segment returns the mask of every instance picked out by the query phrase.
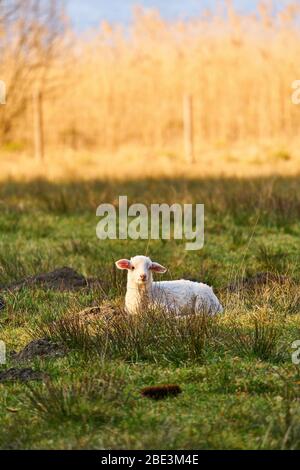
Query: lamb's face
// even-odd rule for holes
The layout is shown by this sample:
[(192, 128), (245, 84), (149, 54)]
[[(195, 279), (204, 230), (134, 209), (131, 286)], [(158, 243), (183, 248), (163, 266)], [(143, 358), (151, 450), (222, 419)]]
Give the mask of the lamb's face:
[(129, 260), (123, 259), (116, 262), (116, 266), (120, 269), (124, 269), (128, 270), (128, 282), (132, 285), (141, 286), (145, 286), (150, 285), (153, 279), (152, 273), (155, 272), (164, 273), (167, 269), (157, 263), (152, 262), (150, 258), (143, 256), (136, 256)]
[(152, 262), (150, 258), (142, 256), (137, 256), (130, 259), (131, 269), (128, 270), (128, 280), (132, 283), (139, 285), (146, 285), (151, 283), (153, 279), (152, 274), (151, 268)]

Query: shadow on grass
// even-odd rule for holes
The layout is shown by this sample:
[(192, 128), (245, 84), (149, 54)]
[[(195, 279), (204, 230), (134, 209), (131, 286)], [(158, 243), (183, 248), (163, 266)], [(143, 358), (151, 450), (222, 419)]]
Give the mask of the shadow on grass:
[(298, 221), (300, 214), (300, 194), (299, 190), (300, 176), (293, 177), (270, 177), (245, 179), (233, 178), (218, 178), (190, 179), (178, 178), (146, 179), (127, 181), (102, 181), (98, 180), (70, 182), (51, 182), (41, 179), (28, 182), (20, 182), (10, 181), (2, 183), (0, 190), (0, 197), (4, 207), (18, 211), (38, 209), (51, 213), (70, 214), (86, 211), (95, 211), (99, 204), (103, 202), (117, 204), (118, 195), (127, 195), (129, 204), (135, 202), (140, 202), (147, 205), (152, 203), (165, 202), (170, 204), (176, 202), (204, 203), (207, 207), (207, 212), (212, 214), (229, 215), (234, 218), (237, 225), (243, 225), (248, 223), (253, 214), (259, 215), (259, 223), (284, 225)]

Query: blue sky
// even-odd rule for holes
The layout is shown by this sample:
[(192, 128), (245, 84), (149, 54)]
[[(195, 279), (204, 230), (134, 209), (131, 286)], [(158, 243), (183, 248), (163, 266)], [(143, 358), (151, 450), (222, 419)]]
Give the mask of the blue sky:
[[(138, 4), (148, 8), (154, 8), (159, 10), (164, 18), (170, 19), (175, 18), (186, 18), (194, 16), (207, 8), (213, 8), (220, 3), (218, 0), (65, 0), (67, 5), (67, 11), (72, 20), (73, 25), (79, 30), (83, 30), (97, 25), (103, 20), (111, 22), (121, 22), (127, 25), (130, 21), (133, 7)], [(255, 11), (258, 0), (232, 0), (238, 11), (246, 12)], [(282, 0), (276, 0), (272, 3), (278, 8), (288, 1)]]

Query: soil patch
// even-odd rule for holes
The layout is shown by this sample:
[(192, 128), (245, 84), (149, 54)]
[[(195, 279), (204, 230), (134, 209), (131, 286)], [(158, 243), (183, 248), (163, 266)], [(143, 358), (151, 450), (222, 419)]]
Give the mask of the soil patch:
[(62, 291), (70, 291), (84, 288), (101, 286), (101, 281), (98, 279), (90, 278), (86, 278), (82, 275), (69, 267), (62, 267), (51, 272), (39, 274), (35, 276), (31, 276), (1, 288), (8, 290), (19, 290), (25, 287), (33, 287), (38, 286), (47, 289), (52, 289)]
[(9, 382), (21, 382), (36, 381), (40, 381), (44, 380), (47, 376), (45, 373), (38, 371), (34, 371), (33, 369), (29, 368), (17, 369), (19, 368), (12, 368), (5, 371), (1, 372), (0, 373), (0, 383)]
[(89, 307), (81, 311), (77, 314), (82, 322), (87, 323), (91, 323), (95, 322), (100, 319), (110, 320), (121, 314), (121, 310), (112, 303), (108, 301), (103, 301), (101, 305)]
[(25, 361), (29, 361), (37, 357), (42, 358), (48, 358), (63, 357), (67, 352), (65, 348), (59, 344), (51, 341), (47, 339), (37, 339), (39, 340), (34, 340), (29, 343), (23, 350), (18, 353), (13, 353), (12, 357), (15, 361), (20, 362)]

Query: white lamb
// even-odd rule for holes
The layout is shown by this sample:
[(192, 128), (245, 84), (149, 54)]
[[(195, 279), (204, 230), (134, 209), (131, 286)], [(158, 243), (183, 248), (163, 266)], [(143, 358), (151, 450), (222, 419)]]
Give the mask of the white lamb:
[(161, 307), (170, 312), (177, 315), (206, 313), (212, 315), (223, 312), (223, 309), (218, 299), (215, 295), (211, 287), (205, 284), (186, 280), (182, 280), (159, 282), (153, 282), (152, 272), (160, 273), (164, 273), (168, 270), (156, 262), (152, 262), (150, 258), (143, 256), (136, 256), (130, 259), (132, 260), (122, 259), (116, 262), (117, 269), (128, 270), (127, 285), (127, 290), (125, 300), (125, 305), (126, 311), (130, 314), (136, 314), (146, 307)]

